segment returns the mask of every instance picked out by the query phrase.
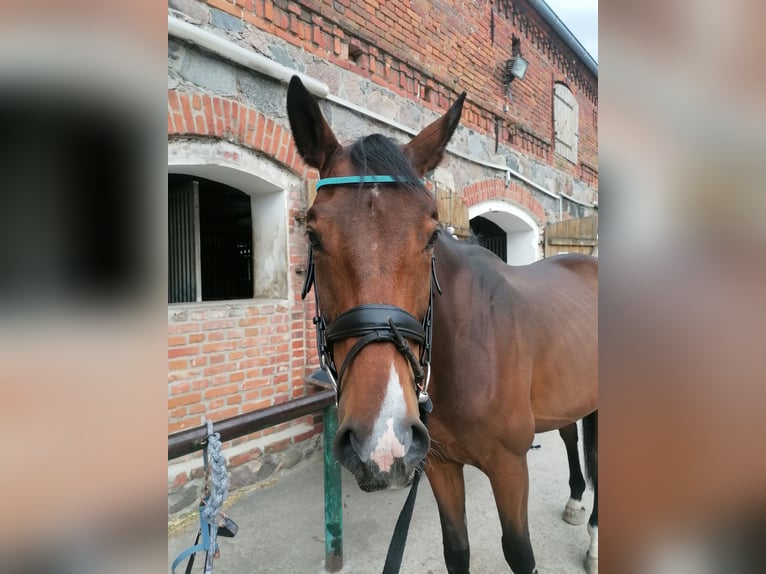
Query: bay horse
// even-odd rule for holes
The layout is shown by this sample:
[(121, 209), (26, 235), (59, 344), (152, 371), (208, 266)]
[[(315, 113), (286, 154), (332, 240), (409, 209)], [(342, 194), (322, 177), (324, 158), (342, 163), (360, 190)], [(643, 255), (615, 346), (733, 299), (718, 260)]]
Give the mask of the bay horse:
[[(503, 554), (514, 574), (536, 573), (527, 515), (529, 480), (526, 456), (536, 432), (563, 429), (563, 439), (582, 418), (586, 473), (592, 479), (596, 501), (587, 526), (591, 539), (585, 563), (586, 570), (597, 573), (597, 395), (597, 259), (585, 255), (562, 255), (521, 267), (509, 266), (483, 247), (458, 242), (440, 229), (435, 198), (420, 180), (439, 164), (461, 116), (464, 92), (447, 112), (402, 147), (380, 134), (366, 136), (347, 148), (340, 145), (315, 100), (297, 77), (292, 77), (287, 94), (287, 111), (296, 147), (305, 162), (319, 171), (316, 198), (306, 217), (310, 260), (304, 295), (314, 283), (319, 359), (336, 386), (339, 424), (334, 443), (335, 456), (354, 476), (362, 491), (407, 487), (422, 464), (438, 505), (447, 570), (450, 574), (469, 573), (469, 545), (465, 512), (464, 464), (473, 465), (488, 475), (501, 521)], [(431, 410), (427, 428), (420, 420), (420, 406)]]

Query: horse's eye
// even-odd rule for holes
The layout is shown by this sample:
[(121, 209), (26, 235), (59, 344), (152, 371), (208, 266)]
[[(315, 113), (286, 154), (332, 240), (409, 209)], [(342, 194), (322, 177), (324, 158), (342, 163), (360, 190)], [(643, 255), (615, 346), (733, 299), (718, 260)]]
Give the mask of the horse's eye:
[(436, 242), (441, 232), (441, 228), (437, 228), (432, 234), (426, 246), (426, 249), (433, 249)]
[(313, 249), (317, 250), (321, 249), (321, 242), (317, 233), (313, 229), (309, 229), (305, 232)]

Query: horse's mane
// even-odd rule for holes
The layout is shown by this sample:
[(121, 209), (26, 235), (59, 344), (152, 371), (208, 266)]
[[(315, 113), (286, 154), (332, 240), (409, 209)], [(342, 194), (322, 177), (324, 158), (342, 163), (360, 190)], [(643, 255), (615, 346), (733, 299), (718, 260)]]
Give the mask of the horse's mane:
[(454, 236), (450, 233), (446, 224), (442, 223), (441, 225), (442, 231), (442, 235), (446, 240), (456, 244), (463, 245), (468, 245), (481, 246), (480, 240), (482, 235), (478, 235), (471, 230), (470, 234), (467, 238), (463, 238)]
[(456, 238), (447, 230), (445, 225), (442, 223), (442, 232), (439, 239), (442, 243), (447, 244), (451, 249), (456, 250), (464, 256), (471, 257), (478, 257), (482, 259), (503, 261), (499, 257), (486, 247), (482, 246), (480, 241), (481, 236), (471, 231), (469, 237), (465, 238)]
[(358, 170), (360, 175), (384, 175), (401, 176), (403, 181), (398, 184), (414, 192), (428, 193), (426, 188), (421, 184), (408, 159), (399, 146), (394, 140), (380, 134), (372, 134), (356, 141), (349, 149), (348, 153), (353, 166)]

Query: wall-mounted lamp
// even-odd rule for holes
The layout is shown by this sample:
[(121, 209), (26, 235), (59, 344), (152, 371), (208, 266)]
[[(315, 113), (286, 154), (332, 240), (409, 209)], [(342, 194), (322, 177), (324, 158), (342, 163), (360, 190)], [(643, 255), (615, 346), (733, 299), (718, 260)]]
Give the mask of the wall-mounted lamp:
[(512, 57), (506, 61), (504, 70), (503, 79), (504, 84), (508, 85), (516, 78), (523, 79), (529, 64), (527, 60), (522, 57), (520, 50), (520, 39), (514, 35), (512, 38)]
[(516, 78), (523, 79), (528, 67), (528, 62), (520, 54), (519, 56), (515, 56), (508, 60), (505, 65), (505, 70), (503, 80), (505, 84), (509, 84)]

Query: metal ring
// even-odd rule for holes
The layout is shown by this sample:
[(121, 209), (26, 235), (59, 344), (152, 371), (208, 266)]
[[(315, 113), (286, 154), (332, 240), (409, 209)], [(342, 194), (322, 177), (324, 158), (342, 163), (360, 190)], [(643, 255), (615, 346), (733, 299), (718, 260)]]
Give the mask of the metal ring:
[(431, 369), (429, 360), (423, 365), (427, 369), (427, 373), (424, 384), (418, 390), (418, 402), (422, 404), (427, 402), (429, 400), (429, 396), (427, 391), (430, 381)]
[(331, 383), (336, 396), (336, 402), (337, 404), (338, 387), (337, 382), (330, 367), (327, 362), (326, 354), (322, 353), (320, 356), (320, 367), (327, 372), (329, 379)]

